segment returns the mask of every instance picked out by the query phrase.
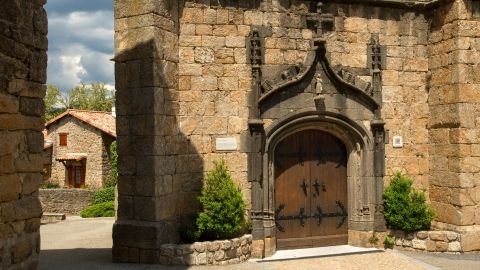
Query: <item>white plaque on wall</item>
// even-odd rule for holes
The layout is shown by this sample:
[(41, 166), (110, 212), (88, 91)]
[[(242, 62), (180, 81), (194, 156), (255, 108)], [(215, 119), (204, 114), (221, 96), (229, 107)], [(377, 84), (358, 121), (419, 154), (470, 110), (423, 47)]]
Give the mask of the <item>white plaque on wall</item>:
[(402, 148), (403, 146), (403, 140), (402, 136), (394, 136), (393, 139), (393, 147), (396, 148)]
[(217, 138), (216, 141), (216, 150), (221, 151), (236, 151), (237, 149), (237, 139), (232, 137), (227, 137), (229, 138)]

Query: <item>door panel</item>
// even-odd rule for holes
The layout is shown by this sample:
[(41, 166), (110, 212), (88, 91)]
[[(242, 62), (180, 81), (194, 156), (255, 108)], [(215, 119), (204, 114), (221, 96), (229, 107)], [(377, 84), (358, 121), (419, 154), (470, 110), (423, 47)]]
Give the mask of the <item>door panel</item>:
[(307, 130), (292, 135), (284, 139), (277, 147), (275, 151), (275, 203), (276, 207), (275, 216), (277, 228), (277, 248), (285, 248), (334, 245), (347, 243), (347, 188), (346, 184), (347, 174), (347, 159), (345, 147), (340, 140), (326, 132), (315, 130)]
[(281, 216), (286, 218), (278, 222), (278, 230), (287, 238), (301, 238), (310, 236), (310, 223), (308, 219), (300, 218), (310, 212), (309, 189), (310, 184), (308, 175), (310, 170), (304, 159), (305, 155), (302, 143), (303, 136), (290, 137), (283, 141), (281, 147), (277, 153), (279, 158), (276, 164), (277, 179), (276, 184), (278, 188), (278, 192), (276, 192), (276, 199), (277, 205), (276, 210), (277, 216)]

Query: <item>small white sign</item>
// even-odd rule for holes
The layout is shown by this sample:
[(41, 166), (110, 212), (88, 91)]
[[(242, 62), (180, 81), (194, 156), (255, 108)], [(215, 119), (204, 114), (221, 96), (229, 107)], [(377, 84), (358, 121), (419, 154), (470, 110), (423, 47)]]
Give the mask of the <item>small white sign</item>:
[(393, 139), (393, 147), (396, 148), (402, 148), (403, 146), (403, 140), (402, 136), (394, 136)]
[(217, 138), (216, 141), (216, 150), (221, 151), (233, 151), (237, 150), (237, 139), (232, 137), (227, 137), (229, 138)]

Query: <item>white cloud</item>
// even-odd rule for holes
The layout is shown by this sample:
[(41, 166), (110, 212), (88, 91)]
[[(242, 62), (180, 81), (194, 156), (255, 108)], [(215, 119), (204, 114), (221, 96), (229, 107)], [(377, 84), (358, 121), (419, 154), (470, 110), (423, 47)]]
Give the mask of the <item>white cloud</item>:
[(77, 84), (81, 82), (81, 78), (80, 77), (85, 75), (88, 73), (85, 69), (81, 64), (81, 56), (79, 55), (70, 56), (66, 55), (60, 55), (59, 58), (62, 66), (62, 70), (61, 70), (59, 75), (67, 81)]
[(49, 51), (48, 74), (48, 82), (57, 85), (63, 91), (67, 91), (80, 83), (103, 82), (110, 85), (114, 85), (114, 64), (109, 60), (113, 58), (114, 44), (113, 13), (111, 10), (100, 10), (98, 11), (76, 11), (65, 14), (61, 14), (57, 12), (52, 12), (49, 16)]

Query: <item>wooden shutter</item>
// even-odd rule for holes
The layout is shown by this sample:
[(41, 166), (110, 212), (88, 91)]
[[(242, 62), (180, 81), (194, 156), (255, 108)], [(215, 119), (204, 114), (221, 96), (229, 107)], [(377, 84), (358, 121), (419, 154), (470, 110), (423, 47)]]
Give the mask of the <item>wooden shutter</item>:
[(66, 133), (62, 133), (60, 134), (59, 135), (59, 142), (60, 140), (59, 145), (62, 146), (67, 146), (67, 135)]

